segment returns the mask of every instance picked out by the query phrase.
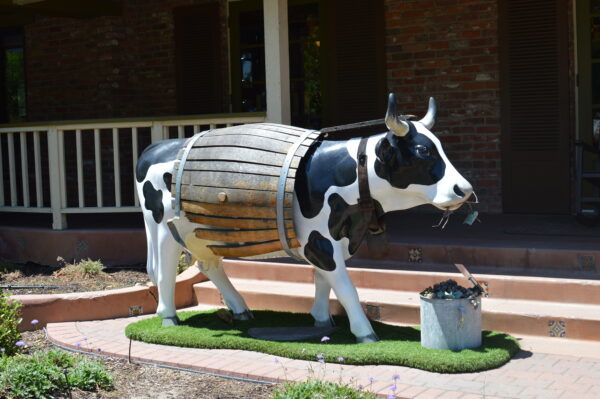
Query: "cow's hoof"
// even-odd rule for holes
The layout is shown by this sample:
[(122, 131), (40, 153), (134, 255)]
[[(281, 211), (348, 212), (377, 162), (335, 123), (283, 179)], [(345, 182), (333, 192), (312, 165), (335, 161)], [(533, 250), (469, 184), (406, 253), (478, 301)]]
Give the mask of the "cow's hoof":
[(379, 340), (378, 336), (374, 333), (373, 333), (363, 337), (356, 337), (357, 344), (358, 343), (371, 343), (378, 342)]
[(171, 326), (175, 326), (179, 325), (180, 321), (178, 317), (176, 316), (172, 316), (174, 317), (163, 317), (162, 320), (162, 326), (165, 327)]
[(329, 318), (325, 320), (316, 320), (315, 318), (314, 327), (334, 327), (335, 325), (335, 323), (332, 317), (330, 315)]
[(233, 317), (236, 320), (251, 320), (255, 318), (250, 310), (245, 310), (244, 312), (235, 314), (234, 312)]

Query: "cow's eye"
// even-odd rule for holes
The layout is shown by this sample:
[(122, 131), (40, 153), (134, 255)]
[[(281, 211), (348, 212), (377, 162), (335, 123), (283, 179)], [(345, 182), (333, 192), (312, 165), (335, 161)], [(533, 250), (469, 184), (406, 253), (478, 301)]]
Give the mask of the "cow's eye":
[(416, 145), (415, 148), (416, 153), (420, 156), (424, 156), (423, 157), (431, 155), (430, 154), (430, 152), (428, 148), (422, 145)]

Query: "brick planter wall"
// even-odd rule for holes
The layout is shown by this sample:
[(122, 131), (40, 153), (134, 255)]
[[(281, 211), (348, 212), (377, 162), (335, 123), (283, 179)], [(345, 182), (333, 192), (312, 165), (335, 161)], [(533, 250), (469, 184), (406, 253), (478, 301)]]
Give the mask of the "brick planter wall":
[(501, 212), (500, 116), (497, 0), (385, 0), (387, 78), (388, 89), (397, 93), (400, 112), (422, 116), (426, 110), (428, 96), (434, 96), (438, 103), (438, 119), (434, 131), (444, 143), (447, 154), (455, 166), (473, 185), (482, 203), (479, 210)]

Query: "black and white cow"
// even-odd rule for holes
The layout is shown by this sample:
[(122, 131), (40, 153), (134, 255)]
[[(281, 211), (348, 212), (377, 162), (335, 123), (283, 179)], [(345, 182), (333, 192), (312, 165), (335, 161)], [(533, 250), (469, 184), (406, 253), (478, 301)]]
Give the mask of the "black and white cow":
[[(352, 332), (359, 342), (373, 342), (378, 340), (359, 302), (357, 292), (349, 277), (345, 263), (357, 249), (357, 240), (351, 240), (358, 219), (363, 217), (358, 205), (357, 153), (360, 138), (347, 140), (321, 140), (316, 142), (304, 157), (297, 172), (294, 191), (293, 214), (299, 248), (294, 249), (299, 256), (315, 266), (315, 299), (311, 312), (317, 326), (330, 326), (329, 295), (332, 288), (348, 315)], [(409, 121), (397, 115), (395, 99), (391, 93), (385, 121), (389, 131), (369, 137), (366, 148), (368, 177), (371, 195), (383, 212), (407, 209), (424, 204), (431, 204), (442, 210), (455, 210), (465, 202), (473, 191), (469, 182), (458, 173), (446, 156), (439, 140), (430, 130), (434, 124), (436, 109), (435, 101), (430, 99), (428, 112), (420, 121)], [(158, 286), (159, 298), (157, 313), (162, 317), (164, 326), (178, 324), (174, 299), (175, 280), (178, 258), (182, 250), (165, 223), (175, 215), (170, 191), (176, 156), (184, 144), (184, 139), (162, 141), (149, 146), (140, 157), (136, 170), (137, 190), (142, 206), (148, 242), (147, 271), (152, 281)], [(206, 246), (214, 243), (197, 238), (193, 232), (198, 226), (182, 216), (175, 224), (179, 233), (209, 279), (216, 285), (235, 318), (246, 319), (253, 317), (244, 300), (232, 285), (221, 265), (222, 258), (216, 255)]]

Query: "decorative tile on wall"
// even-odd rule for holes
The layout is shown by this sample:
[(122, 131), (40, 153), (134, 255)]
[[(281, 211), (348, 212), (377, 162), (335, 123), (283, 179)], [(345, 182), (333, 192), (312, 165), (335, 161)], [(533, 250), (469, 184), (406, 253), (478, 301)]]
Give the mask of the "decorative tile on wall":
[(595, 271), (596, 269), (595, 255), (580, 255), (579, 258), (579, 265), (581, 270), (586, 271)]
[(422, 248), (410, 248), (408, 252), (408, 261), (412, 263), (422, 263), (423, 253), (423, 252)]
[(135, 306), (130, 306), (129, 309), (129, 316), (137, 316), (143, 314), (143, 309), (142, 305), (139, 305)]
[(375, 320), (377, 321), (381, 319), (380, 308), (379, 306), (371, 305), (365, 305), (365, 308), (367, 317), (371, 320)]
[(550, 337), (565, 337), (566, 335), (566, 322), (561, 320), (549, 320), (548, 323), (549, 330), (548, 332)]

